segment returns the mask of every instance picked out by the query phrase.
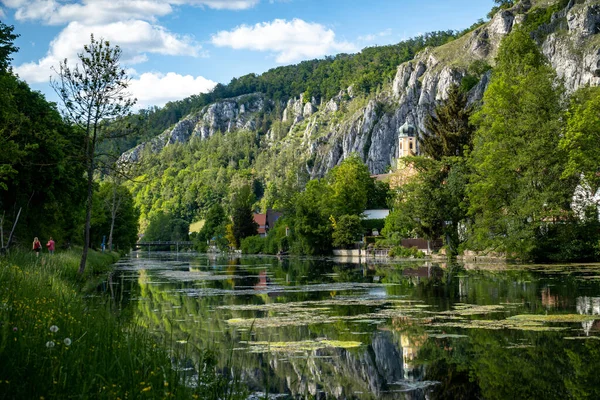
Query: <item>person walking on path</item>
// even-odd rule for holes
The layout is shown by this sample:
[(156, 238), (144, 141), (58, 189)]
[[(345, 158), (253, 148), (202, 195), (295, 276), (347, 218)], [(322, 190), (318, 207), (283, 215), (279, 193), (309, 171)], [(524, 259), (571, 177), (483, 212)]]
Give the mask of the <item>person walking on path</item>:
[(33, 251), (35, 251), (36, 255), (38, 258), (42, 248), (42, 247), (41, 243), (37, 237), (35, 237), (33, 243)]
[(52, 237), (50, 237), (50, 238), (46, 245), (50, 254), (53, 255), (55, 250), (55, 243)]

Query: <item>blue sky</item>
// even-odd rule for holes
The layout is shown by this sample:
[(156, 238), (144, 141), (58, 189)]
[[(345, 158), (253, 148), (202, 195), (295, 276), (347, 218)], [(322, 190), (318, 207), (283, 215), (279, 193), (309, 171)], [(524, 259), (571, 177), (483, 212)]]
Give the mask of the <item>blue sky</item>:
[(493, 5), (492, 0), (174, 0), (0, 0), (0, 20), (15, 27), (15, 32), (22, 36), (16, 41), (21, 50), (14, 57), (13, 65), (16, 72), (34, 88), (43, 92), (51, 101), (56, 98), (48, 84), (51, 68), (64, 58), (76, 62), (76, 55), (89, 40), (90, 32), (123, 48), (123, 61), (132, 79), (131, 91), (138, 100), (138, 106), (162, 105), (171, 100), (177, 100), (193, 94), (210, 90), (217, 82), (226, 83), (233, 78), (252, 72), (261, 73), (273, 67), (344, 52), (356, 52), (367, 46), (390, 44), (433, 30), (464, 29), (487, 14)]

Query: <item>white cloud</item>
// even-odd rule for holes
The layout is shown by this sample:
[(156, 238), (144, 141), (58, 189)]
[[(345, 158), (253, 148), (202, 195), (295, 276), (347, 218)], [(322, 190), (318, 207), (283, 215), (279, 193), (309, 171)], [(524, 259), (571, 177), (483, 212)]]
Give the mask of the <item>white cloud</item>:
[(231, 31), (221, 31), (212, 36), (211, 41), (214, 45), (221, 47), (230, 47), (234, 49), (244, 49), (276, 53), (276, 62), (281, 63), (288, 63), (298, 61), (303, 59), (320, 57), (329, 54), (340, 52), (352, 52), (357, 49), (352, 43), (336, 41), (334, 32), (317, 23), (308, 23), (300, 19), (295, 19), (291, 21), (277, 19), (271, 22), (259, 23), (253, 26), (241, 25)]
[(393, 35), (392, 34), (392, 29), (387, 29), (378, 33), (372, 34), (368, 34), (363, 36), (359, 36), (358, 39), (360, 41), (367, 42), (371, 42), (381, 37), (385, 37)]
[(173, 12), (173, 5), (188, 5), (206, 7), (217, 9), (242, 10), (250, 8), (258, 4), (260, 0), (109, 0), (84, 0), (73, 2), (66, 2), (59, 0), (0, 0), (5, 6), (16, 10), (15, 18), (20, 21), (28, 20), (39, 21), (51, 25), (63, 25), (73, 22), (80, 22), (86, 24), (101, 24), (132, 19), (140, 19), (154, 21), (156, 17), (164, 16)]
[(171, 4), (187, 4), (201, 6), (206, 6), (210, 8), (217, 9), (242, 10), (251, 8), (260, 2), (260, 0), (171, 0)]
[(130, 82), (129, 90), (138, 101), (135, 107), (144, 108), (151, 105), (164, 106), (168, 101), (179, 100), (194, 94), (205, 93), (213, 89), (216, 83), (201, 76), (194, 77), (190, 75), (180, 75), (176, 73), (170, 72), (166, 74), (154, 73), (144, 73)]
[(46, 82), (52, 73), (51, 67), (55, 67), (66, 58), (74, 64), (77, 60), (77, 53), (82, 51), (84, 45), (88, 43), (92, 32), (97, 39), (102, 38), (114, 45), (119, 45), (123, 51), (122, 62), (129, 65), (147, 61), (147, 53), (156, 53), (166, 55), (187, 55), (196, 57), (200, 55), (201, 46), (193, 42), (191, 38), (174, 34), (162, 27), (138, 20), (132, 20), (96, 26), (84, 25), (78, 22), (72, 22), (51, 42), (49, 51), (46, 56), (37, 62), (31, 62), (23, 64), (14, 69), (21, 77), (29, 82)]

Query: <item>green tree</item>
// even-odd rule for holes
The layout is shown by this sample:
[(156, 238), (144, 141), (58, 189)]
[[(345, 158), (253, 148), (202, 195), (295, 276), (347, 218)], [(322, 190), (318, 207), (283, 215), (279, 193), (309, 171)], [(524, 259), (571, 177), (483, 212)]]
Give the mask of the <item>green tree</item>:
[(448, 98), (441, 104), (436, 107), (433, 114), (428, 116), (425, 123), (426, 129), (419, 141), (422, 152), (427, 156), (439, 161), (444, 157), (461, 156), (471, 149), (473, 135), (475, 130), (469, 120), (472, 114), (472, 110), (468, 103), (467, 95), (457, 85), (453, 85), (448, 92)]
[(252, 207), (255, 200), (255, 196), (251, 186), (247, 183), (245, 183), (234, 189), (230, 199), (231, 216), (233, 235), (237, 244), (241, 244), (241, 240), (249, 236), (256, 235), (258, 227), (254, 219)]
[(367, 205), (369, 193), (374, 192), (375, 185), (373, 180), (367, 167), (356, 153), (345, 159), (337, 166), (330, 170), (325, 178), (331, 189), (331, 198), (328, 200), (331, 205), (331, 214), (335, 216), (348, 215), (357, 215), (363, 213)]
[(295, 253), (308, 254), (326, 254), (331, 251), (332, 239), (332, 228), (329, 218), (332, 214), (331, 207), (332, 190), (325, 180), (312, 180), (307, 185), (305, 191), (297, 194), (294, 198), (294, 208), (292, 216), (293, 226), (292, 230), (294, 242), (292, 249)]
[[(17, 37), (12, 32), (12, 28), (0, 23), (0, 62), (5, 66), (0, 69), (0, 214), (4, 215), (3, 222), (13, 225), (20, 209), (22, 209), (19, 220), (12, 238), (15, 243), (29, 244), (31, 237), (37, 236), (41, 238), (53, 236), (60, 247), (69, 243), (80, 230), (81, 207), (84, 193), (80, 155), (83, 142), (83, 136), (64, 122), (54, 105), (46, 101), (43, 95), (30, 89), (26, 83), (18, 79), (8, 67), (10, 56), (17, 49), (11, 42)], [(11, 245), (5, 241), (5, 246)]]
[(206, 242), (210, 240), (222, 231), (222, 228), (225, 224), (227, 220), (224, 208), (218, 203), (216, 203), (210, 207), (205, 217), (205, 222), (203, 226), (198, 235), (199, 240)]
[(21, 35), (13, 34), (14, 26), (10, 26), (5, 24), (0, 21), (0, 72), (7, 72), (9, 66), (11, 61), (12, 61), (11, 54), (17, 52), (18, 48), (14, 44), (14, 40), (18, 38)]
[(600, 185), (600, 149), (598, 145), (600, 139), (600, 88), (582, 88), (572, 96), (571, 105), (567, 113), (567, 122), (564, 134), (560, 141), (560, 148), (567, 152), (568, 162), (562, 177), (568, 177), (575, 175), (583, 174), (585, 182), (594, 190)]
[(138, 223), (139, 213), (135, 207), (131, 193), (123, 186), (110, 182), (104, 182), (100, 186), (95, 195), (91, 228), (91, 242), (97, 244), (102, 242), (103, 237), (108, 237), (108, 245), (110, 249), (115, 248), (119, 250), (127, 250), (133, 247), (138, 238)]
[(87, 190), (87, 198), (84, 243), (79, 271), (82, 275), (85, 269), (88, 250), (90, 243), (90, 225), (93, 200), (93, 177), (95, 168), (96, 150), (98, 143), (110, 138), (110, 134), (102, 130), (103, 123), (128, 114), (135, 101), (130, 99), (126, 91), (129, 83), (126, 72), (120, 65), (121, 50), (119, 46), (111, 47), (110, 43), (101, 39), (96, 41), (92, 34), (90, 44), (84, 46), (84, 52), (77, 55), (80, 63), (73, 68), (68, 65), (68, 59), (61, 62), (57, 71), (58, 79), (52, 79), (51, 84), (64, 105), (65, 115), (69, 120), (85, 133), (85, 159), (88, 185)]
[(363, 232), (363, 230), (360, 217), (356, 215), (343, 215), (336, 219), (332, 217), (331, 218), (333, 230), (332, 236), (333, 242), (333, 246), (345, 248), (354, 245), (360, 237)]
[(473, 171), (468, 191), (470, 206), (469, 212), (474, 221), (472, 243), (476, 247), (488, 247), (512, 252), (525, 256), (533, 249), (536, 234), (541, 226), (563, 215), (573, 191), (574, 182), (560, 179), (563, 174), (566, 157), (563, 151), (557, 149), (560, 136), (562, 109), (561, 98), (563, 92), (555, 73), (528, 34), (520, 30), (516, 30), (502, 41), (490, 84), (484, 96), (482, 108), (474, 115), (474, 122), (478, 125), (470, 165)]
[(168, 214), (161, 212), (159, 212), (151, 218), (145, 232), (144, 233), (143, 242), (163, 241), (187, 241), (189, 233), (189, 223), (186, 221)]

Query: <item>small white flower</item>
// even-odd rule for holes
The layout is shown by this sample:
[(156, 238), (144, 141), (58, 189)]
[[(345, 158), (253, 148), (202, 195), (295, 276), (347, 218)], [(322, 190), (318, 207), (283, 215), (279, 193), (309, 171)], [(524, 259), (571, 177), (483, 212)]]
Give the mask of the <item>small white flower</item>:
[(53, 325), (49, 328), (51, 332), (55, 333), (59, 331), (59, 328), (55, 325)]
[(66, 346), (70, 346), (72, 342), (70, 338), (66, 338), (64, 339), (64, 343)]
[(46, 347), (49, 348), (53, 348), (55, 346), (55, 342), (53, 341), (49, 341), (46, 343)]

